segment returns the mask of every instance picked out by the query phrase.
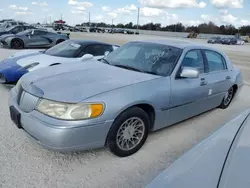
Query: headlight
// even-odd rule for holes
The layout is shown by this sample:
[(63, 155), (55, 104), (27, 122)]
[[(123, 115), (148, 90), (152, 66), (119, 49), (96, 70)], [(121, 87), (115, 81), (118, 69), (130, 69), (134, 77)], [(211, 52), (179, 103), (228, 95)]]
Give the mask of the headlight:
[(34, 63), (24, 66), (23, 68), (29, 71), (36, 66), (40, 64), (37, 62), (35, 63)]
[(103, 113), (104, 107), (105, 106), (101, 103), (84, 103), (74, 104), (58, 102), (45, 99), (42, 99), (38, 105), (36, 109), (37, 110), (42, 113), (49, 116), (59, 119), (66, 120), (82, 120), (86, 119), (95, 118), (99, 116)]
[(16, 92), (19, 92), (21, 85), (21, 79), (19, 79), (15, 86)]

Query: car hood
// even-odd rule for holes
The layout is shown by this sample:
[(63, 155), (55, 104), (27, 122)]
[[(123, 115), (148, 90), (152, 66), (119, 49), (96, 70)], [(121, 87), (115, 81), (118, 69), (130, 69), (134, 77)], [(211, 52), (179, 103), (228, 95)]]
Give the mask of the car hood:
[(7, 69), (15, 67), (19, 67), (20, 69), (20, 65), (17, 64), (17, 61), (20, 59), (32, 56), (34, 56), (38, 53), (39, 53), (38, 51), (34, 50), (29, 50), (25, 51), (25, 50), (21, 52), (19, 52), (17, 53), (12, 55), (12, 57), (7, 58), (1, 61), (0, 62), (0, 72), (3, 71), (7, 70)]
[[(240, 144), (241, 148), (245, 147), (247, 142), (248, 150), (240, 153), (239, 153), (238, 158), (232, 164), (232, 160), (228, 159), (228, 155), (229, 151), (234, 153), (234, 148), (232, 151), (231, 147), (239, 130), (244, 126), (244, 121), (248, 118), (250, 110), (247, 110), (237, 116), (208, 138), (189, 151), (172, 164), (169, 168), (165, 170), (146, 186), (146, 188), (163, 188), (167, 187), (176, 188), (225, 188), (234, 188), (236, 187), (245, 188), (249, 187), (249, 175), (250, 171), (249, 164), (250, 148), (249, 150), (250, 143), (249, 136), (250, 130), (247, 131), (245, 135), (246, 142)], [(233, 164), (234, 168), (230, 169), (231, 174), (228, 174), (229, 170), (224, 168), (224, 162), (230, 166)], [(222, 170), (222, 179), (220, 179)], [(244, 187), (243, 185), (241, 181), (244, 181)], [(218, 185), (220, 180), (220, 187)], [(223, 179), (223, 174), (225, 175)], [(249, 125), (248, 129), (250, 129)]]
[[(69, 65), (62, 65), (45, 68), (37, 71), (34, 71), (22, 77), (21, 86), (27, 91), (37, 96), (41, 97), (39, 93), (43, 93), (42, 97), (47, 99), (64, 102), (69, 102), (76, 103), (81, 101), (92, 96), (106, 92), (126, 86), (142, 82), (156, 78), (160, 77), (159, 76), (136, 72), (116, 67), (102, 63), (92, 59), (92, 60), (87, 61), (83, 64), (77, 63), (73, 63)], [(36, 93), (34, 88), (40, 90)]]
[(221, 177), (220, 183), (218, 187), (221, 188), (233, 188), (237, 187), (244, 188), (249, 188), (249, 181), (250, 167), (249, 163), (250, 149), (250, 141), (249, 137), (250, 133), (250, 116), (248, 116), (248, 117), (244, 122), (241, 129), (239, 131), (232, 146), (223, 170)]
[(51, 56), (43, 53), (39, 53), (34, 56), (32, 56), (20, 59), (17, 62), (17, 64), (23, 67), (24, 66), (30, 65), (30, 64), (38, 62), (39, 64), (43, 64), (45, 68), (46, 67), (52, 64), (56, 63), (60, 63), (72, 61), (77, 61), (77, 59), (75, 58), (66, 58), (54, 56)]

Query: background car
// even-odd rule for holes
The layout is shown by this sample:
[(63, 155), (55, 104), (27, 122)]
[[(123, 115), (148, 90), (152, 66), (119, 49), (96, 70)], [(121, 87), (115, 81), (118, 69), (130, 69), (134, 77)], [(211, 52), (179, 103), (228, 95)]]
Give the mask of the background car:
[(221, 37), (212, 37), (206, 42), (209, 43), (216, 44), (220, 44), (221, 42)]
[(231, 38), (225, 38), (221, 40), (222, 45), (223, 44), (234, 45), (238, 44), (236, 45), (243, 45), (245, 43), (244, 40), (243, 40), (239, 38), (233, 37)]
[(160, 40), (135, 41), (125, 44), (99, 61), (91, 59), (81, 64), (54, 66), (32, 72), (23, 76), (11, 91), (9, 105), (12, 119), (18, 127), (23, 129), (44, 146), (49, 148), (63, 151), (74, 150), (81, 150), (106, 146), (111, 152), (118, 156), (123, 157), (131, 155), (139, 150), (145, 142), (150, 131), (155, 131), (218, 107), (226, 109), (243, 85), (240, 69), (233, 67), (231, 62), (225, 54), (215, 49), (179, 41)]
[(65, 34), (61, 34), (41, 29), (29, 29), (22, 32), (20, 32), (16, 34), (2, 35), (0, 38), (0, 43), (2, 43), (2, 46), (5, 47), (17, 49), (30, 48), (48, 48), (60, 43), (64, 41), (69, 39), (69, 36)]
[(29, 29), (36, 29), (36, 28), (30, 25), (19, 25), (17, 26), (13, 26), (6, 29), (0, 29), (0, 36), (8, 34), (16, 34), (20, 32), (22, 32)]
[(250, 109), (248, 109), (223, 126), (223, 127), (201, 143), (182, 156), (169, 167), (161, 173), (151, 182), (145, 188), (164, 188), (168, 187), (175, 188), (233, 188), (239, 187), (240, 188), (249, 188), (249, 177), (248, 177), (250, 170), (249, 166), (250, 144), (249, 133), (250, 135)]
[(67, 40), (55, 46), (44, 51), (45, 50), (31, 50), (25, 51), (21, 53), (15, 54), (7, 59), (3, 60), (0, 64), (0, 83), (9, 83), (16, 82), (23, 75), (31, 71), (39, 69), (46, 67), (53, 66), (61, 64), (70, 64), (74, 62), (82, 62), (93, 57), (98, 60), (104, 57), (104, 56), (118, 48), (119, 46), (100, 42), (96, 41), (76, 40)]
[(15, 26), (22, 25), (27, 25), (27, 23), (13, 20), (7, 20), (3, 21), (0, 27), (0, 28), (5, 29)]

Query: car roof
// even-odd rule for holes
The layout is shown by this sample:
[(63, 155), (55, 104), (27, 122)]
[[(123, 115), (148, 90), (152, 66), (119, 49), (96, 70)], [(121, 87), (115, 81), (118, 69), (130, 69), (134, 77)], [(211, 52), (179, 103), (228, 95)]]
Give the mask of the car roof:
[(142, 42), (153, 43), (166, 45), (171, 46), (182, 49), (189, 47), (198, 48), (206, 48), (208, 47), (197, 44), (186, 41), (179, 40), (175, 39), (158, 39), (154, 40), (146, 40), (136, 41), (138, 42)]
[(101, 44), (112, 45), (114, 44), (111, 44), (99, 41), (92, 40), (78, 39), (70, 39), (70, 41), (73, 41), (79, 44), (83, 45), (84, 43), (84, 45), (95, 44)]
[(186, 49), (205, 49), (214, 51), (219, 53), (223, 55), (226, 55), (223, 52), (215, 48), (204, 45), (198, 43), (186, 41), (181, 40), (177, 39), (155, 39), (157, 40), (150, 39), (152, 40), (147, 40), (131, 41), (132, 42), (141, 42), (154, 43), (159, 44), (166, 45), (178, 48), (183, 50)]

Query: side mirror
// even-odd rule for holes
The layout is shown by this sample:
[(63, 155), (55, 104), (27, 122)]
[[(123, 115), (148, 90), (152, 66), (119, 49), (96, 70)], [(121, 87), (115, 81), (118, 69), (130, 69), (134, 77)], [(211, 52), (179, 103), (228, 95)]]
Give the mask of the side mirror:
[(84, 55), (79, 59), (83, 60), (92, 59), (94, 56), (91, 54), (86, 54)]
[(106, 56), (111, 52), (108, 51), (107, 50), (104, 54), (104, 56)]
[(200, 71), (194, 68), (188, 67), (183, 67), (180, 74), (180, 77), (185, 78), (198, 78), (200, 73), (198, 72)]

